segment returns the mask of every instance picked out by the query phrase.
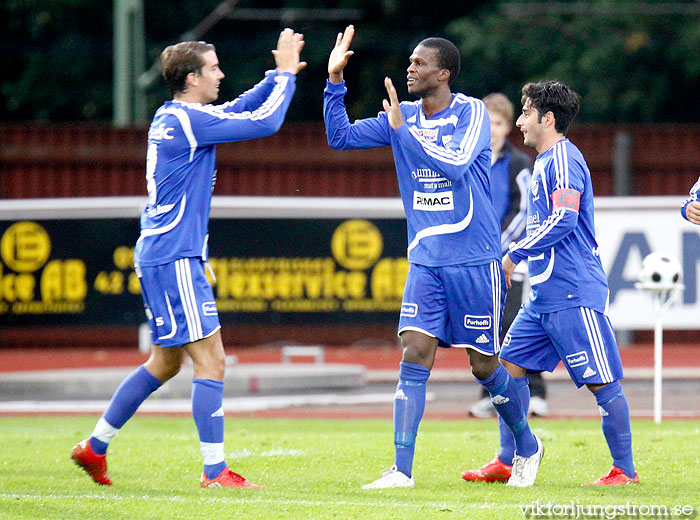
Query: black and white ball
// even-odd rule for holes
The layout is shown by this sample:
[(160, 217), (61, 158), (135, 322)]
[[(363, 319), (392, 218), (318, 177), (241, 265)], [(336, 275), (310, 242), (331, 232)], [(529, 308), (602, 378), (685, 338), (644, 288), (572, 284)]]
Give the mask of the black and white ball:
[(663, 252), (654, 252), (644, 258), (640, 275), (640, 282), (649, 287), (657, 286), (660, 288), (671, 288), (681, 282), (682, 275), (681, 266), (678, 260), (670, 254)]

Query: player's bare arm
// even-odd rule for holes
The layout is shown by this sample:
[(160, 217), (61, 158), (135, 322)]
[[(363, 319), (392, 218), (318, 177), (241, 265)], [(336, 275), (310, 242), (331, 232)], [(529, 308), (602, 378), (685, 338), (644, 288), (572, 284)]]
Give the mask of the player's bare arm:
[(517, 266), (511, 259), (507, 252), (502, 259), (502, 264), (505, 276), (506, 285), (509, 290), (511, 286), (511, 278), (514, 271)]
[(329, 57), (328, 65), (329, 81), (332, 83), (341, 83), (343, 80), (343, 71), (348, 61), (349, 57), (353, 55), (355, 51), (349, 50), (354, 34), (354, 25), (348, 25), (343, 33), (338, 33), (335, 45)]
[(390, 126), (395, 130), (402, 126), (404, 122), (396, 90), (391, 79), (386, 77), (384, 81), (389, 98), (388, 102), (385, 98), (383, 101), (383, 108), (387, 113)]
[(278, 40), (277, 49), (272, 51), (275, 59), (276, 65), (280, 72), (284, 72), (296, 74), (308, 64), (304, 61), (300, 61), (300, 54), (304, 46), (303, 34), (296, 33), (291, 29), (287, 28), (281, 32)]
[(687, 220), (696, 225), (700, 225), (700, 202), (694, 201), (686, 205), (686, 216)]

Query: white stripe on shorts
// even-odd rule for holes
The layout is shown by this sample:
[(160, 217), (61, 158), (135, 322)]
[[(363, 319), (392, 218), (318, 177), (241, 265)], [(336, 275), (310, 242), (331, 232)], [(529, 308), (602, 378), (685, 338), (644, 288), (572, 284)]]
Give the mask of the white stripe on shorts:
[(188, 329), (190, 342), (192, 342), (202, 338), (202, 330), (197, 307), (189, 263), (189, 258), (184, 258), (175, 262), (178, 287)]
[(599, 372), (604, 383), (609, 383), (613, 381), (604, 346), (602, 337), (595, 314), (592, 310), (581, 306), (580, 309), (586, 329), (594, 359)]
[(170, 322), (171, 322), (171, 332), (166, 335), (158, 337), (159, 340), (168, 339), (174, 337), (177, 331), (177, 325), (169, 298), (167, 291), (164, 294), (168, 310)]
[(203, 333), (200, 315), (198, 309), (198, 305), (192, 279), (191, 266), (190, 260), (187, 258), (185, 264), (186, 268), (186, 273), (188, 282), (187, 286), (191, 296), (190, 298), (193, 318), (194, 318), (196, 334), (195, 340), (203, 339)]
[(500, 288), (501, 284), (501, 272), (497, 265), (499, 265), (497, 261), (493, 261), (490, 267), (491, 272), (492, 294), (492, 301), (493, 307), (492, 311), (493, 317), (493, 328), (494, 354), (498, 355), (501, 349), (500, 340), (501, 312), (500, 313), (501, 297), (501, 292)]

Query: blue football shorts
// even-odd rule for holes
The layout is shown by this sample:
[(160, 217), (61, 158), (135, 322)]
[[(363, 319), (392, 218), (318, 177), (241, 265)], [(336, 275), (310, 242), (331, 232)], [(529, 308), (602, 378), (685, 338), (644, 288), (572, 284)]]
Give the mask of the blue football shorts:
[(586, 307), (575, 307), (549, 313), (538, 313), (523, 305), (504, 339), (500, 358), (532, 371), (553, 371), (561, 360), (578, 388), (586, 384), (607, 384), (623, 378), (622, 364), (614, 332), (608, 317), (604, 314)]
[(499, 260), (484, 265), (431, 267), (415, 264), (410, 265), (405, 286), (399, 322), (398, 333), (413, 330), (437, 338), (440, 346), (449, 347), (471, 348), (485, 355), (494, 355), (500, 351), (499, 331), (506, 290), (502, 267)]
[(204, 264), (201, 258), (184, 258), (164, 265), (137, 268), (146, 314), (151, 332), (153, 344), (163, 347), (181, 346), (210, 336), (221, 328), (212, 287), (205, 275)]

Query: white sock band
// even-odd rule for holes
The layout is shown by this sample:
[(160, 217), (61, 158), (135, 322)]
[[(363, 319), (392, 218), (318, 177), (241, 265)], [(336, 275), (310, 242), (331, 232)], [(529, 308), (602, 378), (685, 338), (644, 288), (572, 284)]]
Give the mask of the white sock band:
[(101, 441), (107, 444), (112, 440), (112, 438), (118, 434), (119, 430), (110, 425), (102, 416), (97, 423), (93, 431), (91, 436), (96, 438)]
[(203, 459), (203, 465), (212, 465), (217, 464), (224, 461), (224, 443), (214, 443), (200, 442), (200, 449)]

